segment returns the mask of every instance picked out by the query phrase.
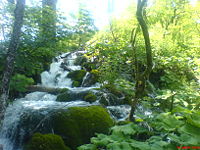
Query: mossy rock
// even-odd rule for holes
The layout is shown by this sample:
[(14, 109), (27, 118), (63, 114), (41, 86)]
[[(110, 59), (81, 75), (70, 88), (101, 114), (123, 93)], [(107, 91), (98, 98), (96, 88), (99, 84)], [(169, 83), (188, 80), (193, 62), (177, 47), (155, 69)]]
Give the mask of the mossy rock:
[(65, 109), (55, 114), (54, 115), (52, 119), (53, 126), (54, 128), (54, 132), (62, 137), (66, 145), (73, 149), (74, 150), (79, 146), (90, 142), (90, 138), (96, 135), (94, 134), (97, 133), (104, 133), (104, 134), (108, 133), (110, 127), (114, 126), (114, 122), (111, 118), (109, 114), (103, 107), (99, 106), (90, 106), (86, 107), (72, 107), (65, 110)]
[(66, 92), (60, 93), (57, 97), (56, 101), (63, 102), (71, 101), (70, 93), (68, 91)]
[(101, 73), (97, 70), (94, 69), (90, 71), (88, 76), (87, 77), (84, 81), (82, 85), (84, 87), (89, 87), (93, 85), (97, 82), (98, 82), (100, 74)]
[(78, 81), (73, 81), (72, 86), (73, 87), (80, 87), (81, 85), (82, 84)]
[(107, 100), (105, 96), (101, 95), (103, 96), (100, 96), (99, 103), (104, 106), (109, 106), (109, 100)]
[(84, 99), (83, 97), (84, 101), (89, 102), (91, 103), (96, 101), (97, 99), (97, 97), (94, 93), (90, 92), (85, 96), (84, 95)]
[(84, 98), (89, 92), (90, 91), (86, 91), (78, 92), (79, 93), (68, 90), (67, 92), (61, 93), (58, 95), (56, 101), (63, 102), (68, 102), (78, 100), (84, 99)]
[(87, 71), (91, 72), (90, 71), (97, 68), (95, 63), (93, 62), (84, 62), (83, 65), (83, 69), (84, 67)]
[(94, 69), (93, 70), (92, 69), (90, 73), (92, 74), (93, 78), (93, 82), (95, 83), (99, 80), (100, 74), (100, 72), (98, 70)]
[(69, 75), (68, 73), (67, 77), (73, 79), (71, 80), (77, 81), (81, 83), (82, 83), (82, 81), (85, 75), (86, 75), (86, 71), (84, 70), (74, 70), (76, 71), (69, 72)]
[(75, 59), (75, 63), (73, 64), (77, 65), (80, 65), (81, 66), (85, 63), (87, 62), (87, 57), (83, 56), (80, 56)]
[(59, 91), (59, 94), (64, 93), (70, 90), (67, 88), (61, 88), (63, 89), (59, 89), (58, 93)]
[(65, 146), (64, 142), (60, 136), (52, 134), (45, 134), (35, 133), (32, 137), (25, 149), (28, 150), (70, 150), (70, 148), (66, 147), (68, 146)]

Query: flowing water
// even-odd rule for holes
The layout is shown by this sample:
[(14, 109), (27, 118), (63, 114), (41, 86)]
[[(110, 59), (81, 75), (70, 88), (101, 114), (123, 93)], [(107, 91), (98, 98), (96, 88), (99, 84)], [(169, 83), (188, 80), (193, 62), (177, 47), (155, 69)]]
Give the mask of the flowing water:
[[(27, 113), (32, 115), (39, 116), (38, 120), (41, 120), (47, 116), (53, 111), (65, 107), (79, 106), (98, 105), (98, 102), (91, 104), (82, 100), (77, 98), (70, 102), (57, 102), (56, 100), (57, 96), (44, 92), (33, 92), (28, 94), (23, 98), (17, 99), (11, 104), (8, 107), (5, 114), (5, 118), (2, 126), (0, 132), (0, 145), (2, 145), (4, 150), (22, 150), (23, 142), (25, 140), (27, 134), (33, 131), (29, 130), (34, 128), (30, 128), (22, 126), (21, 120), (25, 118)], [(86, 87), (72, 88), (72, 80), (69, 78), (67, 78), (67, 75), (70, 71), (79, 70), (81, 69), (81, 66), (74, 65), (75, 60), (79, 54), (84, 52), (75, 52), (73, 53), (66, 53), (59, 56), (55, 58), (50, 66), (49, 71), (44, 71), (41, 75), (41, 82), (42, 80), (41, 86), (50, 87), (69, 88), (73, 93), (78, 94), (85, 91), (91, 90), (99, 86), (98, 84), (94, 85), (90, 87)], [(122, 120), (126, 118), (130, 110), (130, 106), (123, 105), (121, 106), (110, 106), (106, 107), (110, 110), (111, 115), (116, 119)], [(88, 73), (87, 73), (83, 81), (87, 79)], [(29, 126), (34, 126), (30, 124)], [(35, 127), (36, 129), (36, 124)]]

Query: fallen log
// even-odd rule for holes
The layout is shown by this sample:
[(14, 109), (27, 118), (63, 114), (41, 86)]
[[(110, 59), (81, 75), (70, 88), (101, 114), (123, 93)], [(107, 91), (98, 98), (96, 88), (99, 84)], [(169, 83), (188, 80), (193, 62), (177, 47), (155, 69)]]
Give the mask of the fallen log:
[(69, 90), (66, 88), (61, 88), (47, 87), (39, 85), (32, 85), (28, 87), (27, 90), (29, 92), (37, 92), (35, 91), (43, 92), (47, 92), (51, 94), (58, 94)]

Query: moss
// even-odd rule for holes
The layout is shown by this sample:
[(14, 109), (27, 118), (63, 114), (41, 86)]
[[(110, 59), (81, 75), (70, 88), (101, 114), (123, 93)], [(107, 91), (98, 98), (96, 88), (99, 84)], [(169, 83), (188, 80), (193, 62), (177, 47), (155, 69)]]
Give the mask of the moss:
[(68, 92), (63, 92), (65, 93), (60, 93), (57, 97), (56, 101), (60, 101), (61, 102), (65, 101), (69, 101), (70, 96)]
[(73, 87), (80, 87), (81, 85), (82, 84), (78, 81), (73, 81), (72, 86)]
[(64, 143), (64, 142), (60, 136), (52, 134), (44, 134), (44, 135), (39, 133), (35, 133), (29, 142), (26, 148), (28, 150), (70, 150), (70, 148), (66, 147)]
[(107, 100), (105, 96), (101, 96), (99, 102), (100, 104), (104, 106), (108, 106), (109, 104), (109, 100)]
[(96, 101), (97, 100), (97, 96), (91, 92), (89, 92), (86, 96), (85, 95), (83, 99), (86, 101), (91, 103)]
[(92, 74), (93, 82), (95, 83), (99, 80), (100, 74), (100, 72), (98, 70), (95, 69), (91, 70), (90, 74), (91, 73)]
[(59, 89), (59, 94), (67, 92), (69, 89), (67, 88), (61, 88), (63, 89)]
[(69, 78), (70, 78), (75, 81), (80, 81), (78, 82), (82, 83), (83, 78), (86, 74), (86, 71), (84, 70), (76, 70), (71, 72), (66, 76)]
[(61, 135), (65, 143), (70, 147), (75, 150), (77, 146), (79, 146), (83, 144), (89, 143), (91, 137), (95, 136), (95, 133), (108, 133), (109, 129), (114, 123), (109, 114), (103, 107), (97, 106), (90, 106), (86, 107), (72, 107), (70, 108), (59, 112), (53, 116), (53, 124), (55, 133)]
[(77, 65), (79, 65), (82, 66), (86, 61), (87, 63), (87, 58), (84, 56), (80, 56), (75, 59), (75, 63), (73, 64)]

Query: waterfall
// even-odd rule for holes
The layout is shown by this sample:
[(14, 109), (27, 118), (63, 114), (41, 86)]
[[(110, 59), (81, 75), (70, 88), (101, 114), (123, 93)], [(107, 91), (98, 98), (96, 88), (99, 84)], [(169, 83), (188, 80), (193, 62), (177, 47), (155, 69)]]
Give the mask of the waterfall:
[[(40, 120), (44, 118), (49, 116), (53, 111), (64, 107), (83, 106), (94, 105), (87, 102), (79, 100), (68, 102), (57, 102), (56, 100), (57, 96), (44, 92), (33, 92), (28, 94), (23, 98), (15, 99), (15, 101), (8, 106), (5, 113), (5, 117), (0, 131), (0, 146), (3, 146), (3, 150), (23, 150), (23, 143), (26, 139), (26, 136), (32, 132), (31, 129), (37, 128), (37, 126), (40, 122)], [(96, 86), (84, 87), (72, 87), (72, 80), (66, 77), (70, 71), (80, 70), (82, 66), (75, 65), (75, 60), (81, 52), (75, 52), (73, 53), (66, 53), (56, 57), (53, 61), (50, 67), (49, 71), (44, 71), (41, 75), (42, 86), (51, 87), (67, 88), (74, 93), (77, 94), (96, 88)], [(120, 119), (126, 118), (128, 112), (130, 108), (129, 106), (120, 106), (116, 107), (114, 106), (112, 107), (108, 107), (111, 111), (117, 113)], [(30, 120), (34, 120), (36, 122), (33, 124), (22, 124), (22, 120), (27, 118), (27, 117), (32, 115), (40, 117), (36, 119), (36, 121), (34, 117), (28, 118)], [(85, 80), (88, 74), (87, 73), (84, 79)], [(98, 104), (98, 102), (94, 102), (94, 104)], [(96, 83), (97, 87), (100, 86)]]

